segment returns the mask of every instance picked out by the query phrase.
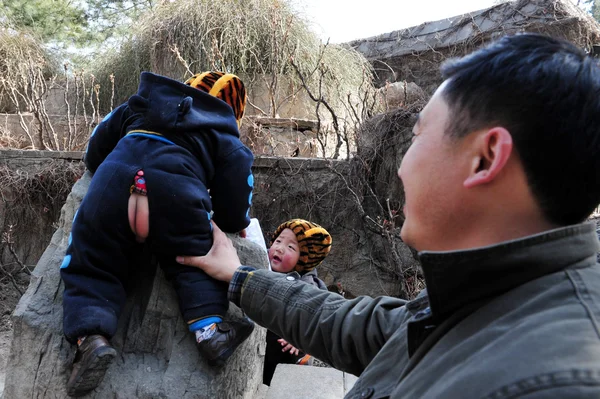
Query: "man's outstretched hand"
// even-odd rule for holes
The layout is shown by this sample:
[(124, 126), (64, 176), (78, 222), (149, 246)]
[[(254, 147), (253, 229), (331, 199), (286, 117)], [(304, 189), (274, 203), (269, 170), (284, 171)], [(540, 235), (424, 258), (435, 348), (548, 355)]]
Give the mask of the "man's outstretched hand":
[(233, 246), (232, 242), (215, 223), (211, 221), (213, 228), (213, 245), (209, 252), (204, 256), (177, 256), (176, 261), (181, 264), (200, 268), (210, 276), (218, 280), (229, 282), (232, 278), (234, 273), (241, 265), (236, 249)]

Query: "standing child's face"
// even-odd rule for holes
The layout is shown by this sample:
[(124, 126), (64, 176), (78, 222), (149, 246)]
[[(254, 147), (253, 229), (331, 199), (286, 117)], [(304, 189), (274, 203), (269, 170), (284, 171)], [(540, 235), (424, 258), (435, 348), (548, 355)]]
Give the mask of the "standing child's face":
[(298, 262), (299, 256), (299, 248), (296, 236), (290, 229), (286, 228), (280, 234), (274, 241), (270, 248), (269, 247), (268, 255), (272, 270), (277, 272), (284, 273), (292, 271)]

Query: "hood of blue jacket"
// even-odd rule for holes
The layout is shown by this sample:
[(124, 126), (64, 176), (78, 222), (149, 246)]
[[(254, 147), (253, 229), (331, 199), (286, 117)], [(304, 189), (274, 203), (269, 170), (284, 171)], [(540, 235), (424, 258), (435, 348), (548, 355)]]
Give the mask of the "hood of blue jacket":
[(222, 134), (229, 134), (239, 138), (238, 125), (231, 107), (225, 102), (207, 93), (170, 78), (147, 72), (142, 72), (137, 94), (131, 97), (128, 102), (129, 107), (135, 112), (143, 116), (144, 126), (137, 127), (160, 132), (168, 135), (198, 131), (216, 130)]

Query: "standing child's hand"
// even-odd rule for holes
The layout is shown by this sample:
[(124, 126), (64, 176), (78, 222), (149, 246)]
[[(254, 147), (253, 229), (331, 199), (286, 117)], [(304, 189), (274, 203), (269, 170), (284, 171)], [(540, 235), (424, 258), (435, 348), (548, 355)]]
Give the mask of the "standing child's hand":
[(282, 338), (281, 337), (278, 341), (283, 347), (282, 352), (287, 352), (288, 350), (290, 354), (298, 356), (300, 351), (300, 350), (292, 345)]

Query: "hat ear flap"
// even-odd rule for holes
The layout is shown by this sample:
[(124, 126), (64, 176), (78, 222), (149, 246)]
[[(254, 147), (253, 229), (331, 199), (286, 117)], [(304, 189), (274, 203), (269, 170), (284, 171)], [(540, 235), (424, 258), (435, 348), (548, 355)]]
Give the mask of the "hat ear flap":
[(230, 74), (225, 74), (216, 81), (208, 93), (214, 96), (229, 104), (233, 110), (235, 117), (239, 124), (243, 116), (245, 109), (247, 99), (245, 87), (242, 81), (236, 75)]
[(315, 227), (311, 229), (310, 229), (305, 232), (305, 236), (311, 238), (311, 239), (320, 241), (322, 244), (326, 245), (331, 243), (331, 236), (324, 228), (320, 227)]
[(184, 82), (186, 84), (205, 92), (227, 103), (232, 108), (239, 128), (244, 113), (247, 100), (246, 90), (244, 85), (240, 78), (235, 75), (217, 71), (208, 71), (193, 76)]

